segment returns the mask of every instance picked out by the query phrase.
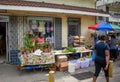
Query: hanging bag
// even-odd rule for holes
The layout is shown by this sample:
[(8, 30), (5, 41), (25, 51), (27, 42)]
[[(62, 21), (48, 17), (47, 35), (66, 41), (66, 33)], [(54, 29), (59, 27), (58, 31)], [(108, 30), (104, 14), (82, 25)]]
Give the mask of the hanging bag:
[(109, 65), (109, 77), (112, 77), (113, 75), (113, 62), (114, 61), (110, 60)]
[(92, 61), (95, 61), (96, 56), (95, 58), (95, 52), (93, 51), (91, 52), (92, 56)]

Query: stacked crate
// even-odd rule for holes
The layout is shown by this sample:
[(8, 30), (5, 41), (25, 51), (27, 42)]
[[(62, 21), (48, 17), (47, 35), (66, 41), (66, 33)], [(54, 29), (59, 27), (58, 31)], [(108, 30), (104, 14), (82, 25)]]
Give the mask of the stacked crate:
[(68, 60), (66, 55), (60, 55), (56, 56), (56, 65), (59, 71), (66, 71), (68, 68), (68, 61), (66, 60)]
[(79, 47), (80, 45), (80, 37), (78, 36), (74, 36), (73, 46), (75, 47)]

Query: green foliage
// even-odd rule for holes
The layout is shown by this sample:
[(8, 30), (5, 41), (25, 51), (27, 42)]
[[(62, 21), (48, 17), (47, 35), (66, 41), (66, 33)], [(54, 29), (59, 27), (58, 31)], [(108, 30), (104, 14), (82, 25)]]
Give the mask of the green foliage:
[(53, 63), (49, 64), (45, 64), (45, 69), (48, 69), (52, 67), (55, 67), (55, 64)]
[(51, 48), (51, 44), (47, 41), (46, 40), (43, 44), (43, 48)]
[(23, 37), (24, 47), (22, 47), (26, 50), (40, 49), (42, 50), (46, 48), (51, 48), (51, 44), (47, 41), (46, 41), (43, 43), (37, 43), (36, 41), (38, 36), (34, 35), (35, 34), (30, 34), (26, 32), (26, 34), (25, 32)]
[(28, 34), (30, 33), (25, 33), (23, 37), (24, 45), (25, 50), (29, 50), (34, 49), (35, 45), (36, 45), (35, 42), (34, 43), (31, 39), (32, 36), (33, 38), (37, 36), (33, 35)]
[(72, 46), (70, 46), (65, 49), (69, 51), (69, 52), (76, 53), (76, 49)]
[(42, 50), (43, 48), (43, 43), (38, 43), (40, 44), (36, 43), (36, 48)]

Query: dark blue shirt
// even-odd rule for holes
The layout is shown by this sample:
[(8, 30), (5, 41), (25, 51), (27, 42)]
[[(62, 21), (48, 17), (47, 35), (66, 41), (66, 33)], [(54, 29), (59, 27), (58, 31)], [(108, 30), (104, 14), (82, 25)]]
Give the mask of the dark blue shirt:
[(105, 50), (110, 50), (110, 49), (107, 43), (104, 42), (100, 42), (95, 45), (96, 55), (104, 59), (105, 59)]
[(94, 45), (97, 43), (98, 39), (98, 37), (95, 37), (94, 40)]

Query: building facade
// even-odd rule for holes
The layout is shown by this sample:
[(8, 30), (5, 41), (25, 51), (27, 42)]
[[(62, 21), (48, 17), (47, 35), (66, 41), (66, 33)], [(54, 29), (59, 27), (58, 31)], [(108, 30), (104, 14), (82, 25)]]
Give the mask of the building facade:
[(99, 9), (101, 9), (109, 13), (110, 14), (109, 18), (105, 20), (105, 18), (103, 17), (99, 17), (98, 21), (100, 22), (101, 21), (108, 21), (109, 22), (120, 26), (120, 0), (98, 0), (96, 4), (96, 7)]
[(45, 36), (45, 39), (50, 40), (50, 41), (53, 45), (53, 48), (56, 49), (61, 49), (68, 46), (68, 36), (72, 35), (73, 36), (77, 35), (81, 36), (85, 36), (88, 37), (88, 26), (92, 24), (95, 24), (96, 20), (96, 17), (106, 17), (110, 16), (106, 13), (100, 10), (95, 9), (95, 4), (96, 0), (84, 0), (86, 1), (80, 0), (75, 0), (77, 1), (69, 0), (0, 0), (0, 26), (2, 26), (4, 31), (5, 32), (2, 31), (5, 38), (4, 38), (6, 46), (5, 47), (6, 55), (6, 59), (9, 61), (11, 61), (11, 55), (10, 51), (13, 50), (18, 50), (24, 45), (23, 42), (23, 35), (24, 33), (29, 31), (31, 27), (33, 29), (38, 29), (38, 30), (43, 32)]

